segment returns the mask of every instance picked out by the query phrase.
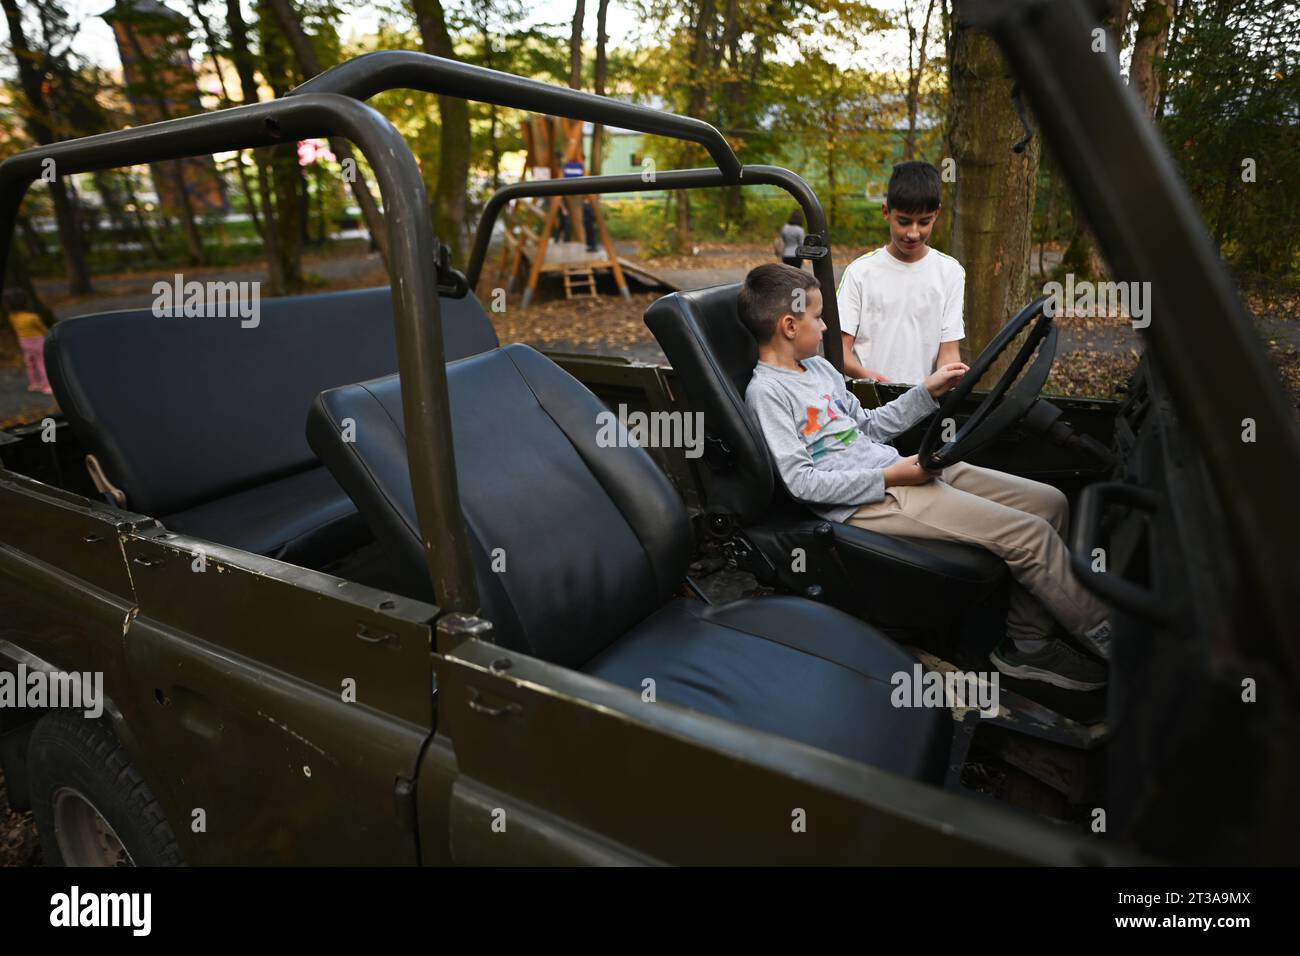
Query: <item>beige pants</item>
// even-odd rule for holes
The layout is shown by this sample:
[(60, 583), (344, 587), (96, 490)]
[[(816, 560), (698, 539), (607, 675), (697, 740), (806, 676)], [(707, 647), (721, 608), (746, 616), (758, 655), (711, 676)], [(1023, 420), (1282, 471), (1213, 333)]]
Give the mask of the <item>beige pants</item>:
[(1068, 633), (1077, 636), (1103, 622), (1108, 616), (1105, 606), (1085, 590), (1072, 575), (1068, 550), (1062, 538), (1068, 528), (1068, 501), (1062, 492), (1044, 483), (960, 462), (943, 470), (942, 477), (923, 485), (889, 487), (884, 501), (861, 507), (847, 522), (866, 529), (895, 536), (963, 542), (983, 547), (1004, 560), (1013, 574), (1007, 619), (1007, 635), (1014, 639), (1040, 639), (1050, 637), (1054, 617)]

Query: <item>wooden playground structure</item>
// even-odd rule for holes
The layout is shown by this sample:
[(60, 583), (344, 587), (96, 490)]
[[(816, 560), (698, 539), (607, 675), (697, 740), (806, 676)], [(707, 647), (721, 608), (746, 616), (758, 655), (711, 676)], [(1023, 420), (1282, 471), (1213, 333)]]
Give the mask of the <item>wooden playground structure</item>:
[[(607, 229), (598, 195), (516, 199), (504, 216), (505, 236), (500, 269), (507, 274), (506, 292), (513, 292), (522, 276), (527, 275), (521, 306), (526, 309), (532, 302), (543, 273), (562, 273), (566, 298), (597, 296), (596, 273), (608, 269), (622, 297), (630, 298), (625, 271), (644, 274), (652, 281), (661, 281), (634, 264), (620, 259)], [(582, 121), (531, 114), (521, 124), (527, 156), (523, 179), (560, 178), (566, 174), (586, 175)], [(568, 239), (562, 238), (561, 215), (568, 217)], [(595, 225), (596, 238), (585, 235), (590, 225)], [(582, 210), (587, 203), (592, 215), (588, 218)]]

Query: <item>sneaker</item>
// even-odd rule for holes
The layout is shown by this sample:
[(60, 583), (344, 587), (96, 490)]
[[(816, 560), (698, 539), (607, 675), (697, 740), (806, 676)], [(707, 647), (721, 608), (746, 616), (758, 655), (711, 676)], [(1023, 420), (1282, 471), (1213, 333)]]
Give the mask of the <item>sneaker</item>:
[(1090, 650), (1104, 660), (1110, 660), (1111, 628), (1108, 619), (1077, 638)]
[(990, 660), (1001, 673), (1015, 678), (1045, 682), (1060, 688), (1081, 691), (1098, 690), (1106, 685), (1106, 667), (1059, 640), (1053, 640), (1041, 650), (1030, 653), (1019, 650), (1013, 641), (1007, 640), (990, 654)]

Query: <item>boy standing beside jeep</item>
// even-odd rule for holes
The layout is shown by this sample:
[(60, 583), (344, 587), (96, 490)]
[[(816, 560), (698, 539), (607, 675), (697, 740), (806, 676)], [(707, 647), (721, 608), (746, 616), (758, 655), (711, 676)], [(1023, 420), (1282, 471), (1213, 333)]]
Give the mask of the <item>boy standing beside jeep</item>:
[(962, 266), (954, 259), (927, 246), (940, 210), (941, 181), (937, 168), (926, 162), (905, 162), (893, 168), (883, 212), (890, 229), (890, 243), (853, 261), (845, 270), (837, 294), (844, 349), (844, 372), (851, 377), (912, 384), (924, 381), (936, 367), (960, 361), (960, 340), (964, 338), (963, 309), (965, 275)]

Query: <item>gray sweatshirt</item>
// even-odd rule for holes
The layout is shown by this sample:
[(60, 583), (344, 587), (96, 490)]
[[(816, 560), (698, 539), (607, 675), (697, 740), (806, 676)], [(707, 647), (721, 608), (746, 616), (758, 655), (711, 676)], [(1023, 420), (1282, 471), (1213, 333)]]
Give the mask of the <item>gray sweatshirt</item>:
[(884, 443), (908, 429), (939, 407), (924, 385), (915, 386), (895, 400), (874, 410), (865, 410), (845, 385), (844, 377), (824, 358), (816, 356), (803, 360), (803, 373), (759, 362), (746, 391), (746, 403), (756, 417), (785, 486), (793, 497), (810, 505), (813, 511), (830, 521), (843, 522), (861, 506), (882, 501), (885, 495), (884, 469), (901, 458), (899, 451)]

